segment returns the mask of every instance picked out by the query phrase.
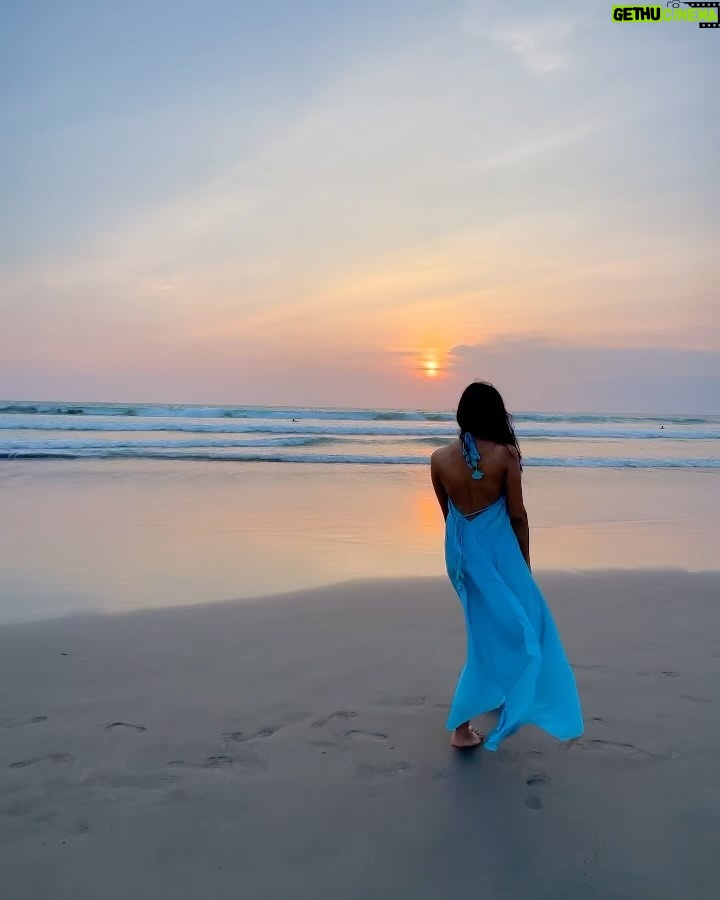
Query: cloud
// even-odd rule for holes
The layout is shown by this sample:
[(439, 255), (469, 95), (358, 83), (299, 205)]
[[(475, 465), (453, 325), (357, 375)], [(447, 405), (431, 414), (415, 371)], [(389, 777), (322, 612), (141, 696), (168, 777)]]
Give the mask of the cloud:
[(576, 23), (552, 19), (529, 19), (525, 18), (497, 23), (490, 32), (492, 39), (501, 46), (519, 58), (522, 64), (533, 74), (544, 75), (565, 71), (571, 68), (574, 59), (570, 42), (576, 30)]
[(510, 407), (517, 410), (573, 411), (712, 414), (720, 413), (720, 356), (715, 352), (680, 349), (667, 347), (597, 346), (556, 342), (549, 340), (528, 338), (524, 339), (501, 339), (484, 344), (460, 345), (452, 349), (453, 367), (460, 381), (480, 378), (494, 382), (505, 396)]

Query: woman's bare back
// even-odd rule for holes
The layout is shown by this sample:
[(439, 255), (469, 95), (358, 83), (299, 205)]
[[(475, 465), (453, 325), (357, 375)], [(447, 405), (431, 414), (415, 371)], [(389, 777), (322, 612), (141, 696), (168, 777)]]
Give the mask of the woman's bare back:
[(462, 451), (460, 440), (455, 440), (450, 444), (438, 449), (433, 455), (432, 462), (433, 468), (451, 502), (460, 513), (467, 516), (479, 511), (491, 505), (506, 493), (506, 482), (508, 467), (513, 459), (510, 449), (505, 446), (486, 441), (476, 441), (476, 446), (480, 456), (479, 469), (483, 477), (479, 479), (474, 479)]
[(465, 458), (460, 440), (456, 440), (434, 452), (431, 457), (431, 477), (434, 489), (444, 516), (447, 520), (449, 501), (461, 515), (471, 516), (490, 506), (503, 496), (506, 500), (507, 512), (528, 566), (530, 565), (528, 520), (523, 498), (520, 457), (516, 447), (476, 439), (475, 444), (480, 457), (478, 467), (483, 477), (475, 478)]

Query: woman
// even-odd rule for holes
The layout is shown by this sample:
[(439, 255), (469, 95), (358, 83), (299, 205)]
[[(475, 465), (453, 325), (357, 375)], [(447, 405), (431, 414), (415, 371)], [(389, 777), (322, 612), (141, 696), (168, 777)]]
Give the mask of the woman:
[(471, 383), (462, 394), (457, 411), (460, 438), (432, 453), (431, 479), (446, 522), (445, 552), (448, 574), (464, 608), (467, 632), (467, 659), (458, 681), (446, 728), (452, 732), (451, 745), (457, 748), (470, 748), (483, 744), (483, 737), (469, 724), (472, 718), (491, 710), (500, 710), (497, 725), (484, 740), (485, 748), (493, 751), (524, 724), (535, 724), (560, 740), (570, 740), (583, 734), (583, 721), (575, 681), (551, 615), (531, 573), (528, 520), (523, 501), (521, 478), (521, 455), (512, 424), (499, 391), (486, 382)]

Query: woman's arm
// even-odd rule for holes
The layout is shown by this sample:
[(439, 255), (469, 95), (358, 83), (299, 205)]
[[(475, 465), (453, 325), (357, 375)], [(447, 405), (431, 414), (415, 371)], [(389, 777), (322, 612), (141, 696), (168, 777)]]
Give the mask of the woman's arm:
[(508, 465), (506, 473), (506, 497), (508, 512), (512, 527), (515, 533), (523, 556), (530, 570), (529, 524), (523, 498), (521, 472), (519, 457), (517, 451), (514, 447), (508, 446)]
[(436, 454), (437, 450), (431, 456), (430, 468), (432, 484), (445, 520), (447, 520), (448, 514), (448, 496), (440, 479)]

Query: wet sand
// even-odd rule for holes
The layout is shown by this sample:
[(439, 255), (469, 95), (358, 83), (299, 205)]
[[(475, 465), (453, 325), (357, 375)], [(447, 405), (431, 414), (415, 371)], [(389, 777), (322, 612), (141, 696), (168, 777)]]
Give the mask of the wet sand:
[[(0, 530), (0, 624), (46, 619), (74, 613), (117, 612), (265, 596), (367, 578), (446, 577), (443, 552), (444, 524), (425, 466), (288, 465), (146, 460), (17, 461), (0, 466), (0, 495), (8, 527)], [(533, 566), (538, 570), (577, 570), (679, 568), (698, 571), (720, 571), (720, 496), (716, 471), (548, 469), (528, 467), (524, 474), (524, 491), (531, 524)]]
[(102, 616), (86, 616), (0, 627), (0, 896), (14, 900), (125, 898), (229, 898), (341, 900), (345, 898), (638, 898), (715, 898), (720, 892), (720, 574), (641, 571), (617, 573), (551, 573), (539, 576), (573, 662), (586, 714), (586, 735), (568, 749), (530, 727), (507, 741), (498, 753), (450, 751), (443, 725), (465, 647), (461, 609), (445, 580), (431, 578), (364, 582), (257, 600)]

